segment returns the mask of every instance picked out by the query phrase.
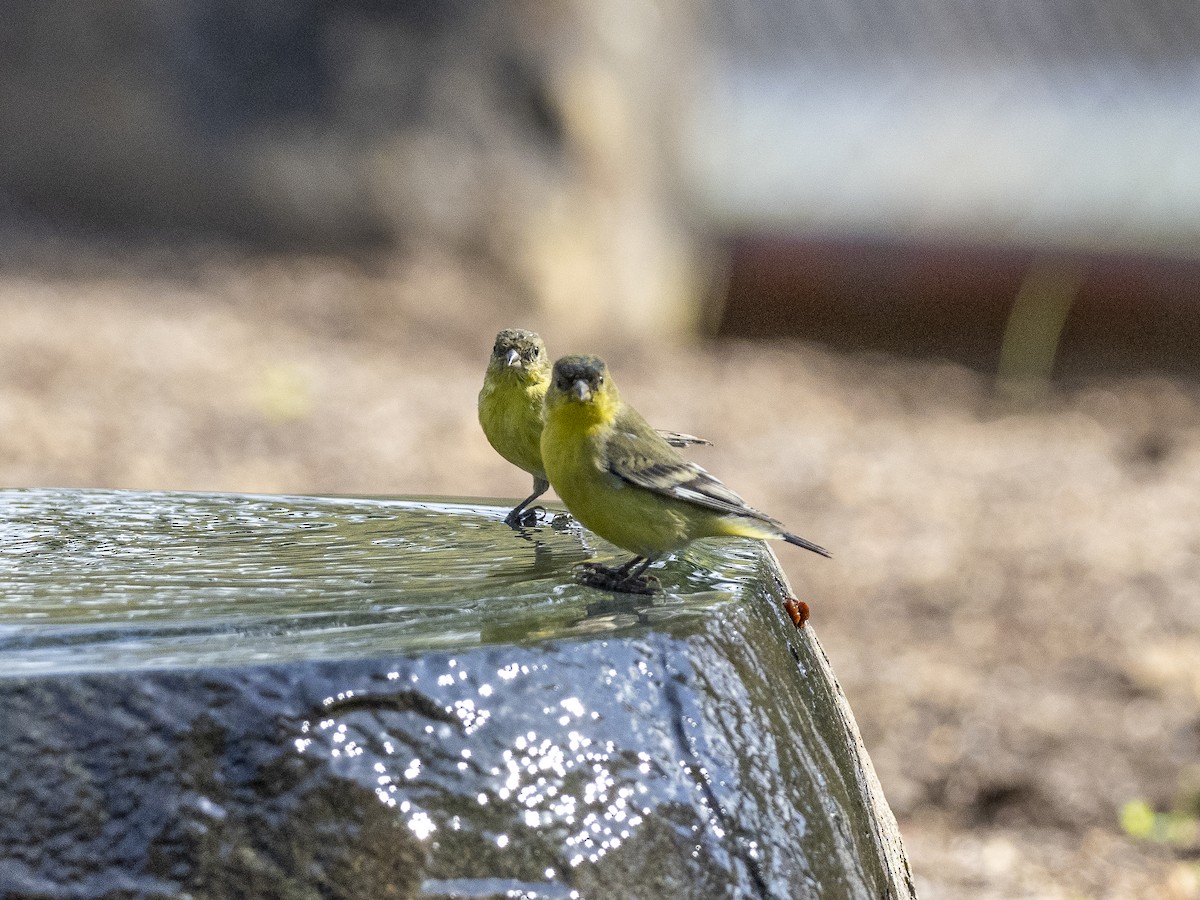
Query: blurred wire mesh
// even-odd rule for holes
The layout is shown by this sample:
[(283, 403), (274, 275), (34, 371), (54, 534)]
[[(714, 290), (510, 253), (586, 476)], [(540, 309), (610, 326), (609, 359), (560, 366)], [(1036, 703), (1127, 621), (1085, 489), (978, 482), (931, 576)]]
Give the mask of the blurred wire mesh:
[[(727, 286), (714, 313), (721, 331), (735, 335), (802, 334), (839, 346), (941, 355), (1014, 379), (1042, 379), (1050, 374), (1162, 368), (1194, 372), (1200, 339), (1200, 90), (1200, 15), (1187, 3), (994, 4), (775, 2), (713, 6), (714, 58), (680, 143), (691, 201), (715, 230), (733, 238)], [(1050, 267), (1069, 273), (1066, 296), (1053, 296), (1028, 286)], [(1031, 305), (1039, 295), (1049, 305), (1040, 311)]]
[(841, 345), (940, 353), (988, 369), (998, 367), (1011, 308), (1030, 271), (1059, 264), (1081, 272), (1052, 353), (1089, 364), (1187, 367), (1200, 343), (1194, 287), (1200, 278), (1200, 15), (1186, 2), (888, 4), (791, 0), (746, 4), (710, 2), (502, 4), (183, 0), (146, 6), (131, 0), (21, 0), (8, 6), (0, 52), (0, 221), (58, 232), (64, 228), (164, 239), (216, 238), (251, 247), (378, 255), (432, 243), (492, 272), (500, 290), (578, 334), (609, 330), (670, 334), (715, 328), (724, 334), (792, 333)]

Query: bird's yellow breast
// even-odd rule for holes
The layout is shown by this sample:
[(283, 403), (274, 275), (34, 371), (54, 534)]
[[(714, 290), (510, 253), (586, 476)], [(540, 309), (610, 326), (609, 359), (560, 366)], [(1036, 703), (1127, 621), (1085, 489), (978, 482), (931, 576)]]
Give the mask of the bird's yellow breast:
[(546, 478), (541, 456), (542, 404), (546, 389), (545, 383), (528, 385), (511, 378), (493, 377), (489, 375), (479, 395), (478, 412), (481, 427), (490, 444), (504, 459), (536, 477)]
[(548, 412), (542, 438), (542, 455), (548, 479), (568, 509), (585, 527), (612, 543), (639, 556), (654, 557), (678, 548), (692, 538), (688, 516), (680, 504), (628, 483), (608, 471), (604, 457), (604, 439), (610, 426), (596, 420), (581, 404), (567, 404)]

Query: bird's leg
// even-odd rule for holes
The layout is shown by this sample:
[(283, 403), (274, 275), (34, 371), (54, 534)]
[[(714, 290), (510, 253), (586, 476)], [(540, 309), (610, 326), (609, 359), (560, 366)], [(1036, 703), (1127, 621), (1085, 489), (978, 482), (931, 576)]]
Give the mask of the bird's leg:
[(641, 572), (649, 564), (650, 560), (640, 556), (635, 556), (624, 564), (613, 571), (622, 575), (628, 575), (631, 570), (640, 562), (642, 565)]
[(645, 572), (652, 562), (654, 561), (653, 558), (645, 558), (641, 565), (637, 567), (636, 572), (631, 572), (629, 577), (637, 578), (642, 577)]
[(528, 505), (547, 491), (550, 486), (547, 480), (534, 476), (534, 491), (509, 512), (505, 518), (505, 523), (514, 528), (529, 527), (536, 524), (538, 511), (545, 511), (540, 507), (535, 507), (525, 510)]

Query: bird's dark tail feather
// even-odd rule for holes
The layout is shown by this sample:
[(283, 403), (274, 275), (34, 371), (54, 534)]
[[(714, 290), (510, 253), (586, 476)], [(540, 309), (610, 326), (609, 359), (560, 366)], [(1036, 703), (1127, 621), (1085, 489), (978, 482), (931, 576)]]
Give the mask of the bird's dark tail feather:
[(811, 551), (828, 558), (832, 558), (832, 554), (824, 548), (799, 536), (782, 531), (781, 536), (787, 542)]

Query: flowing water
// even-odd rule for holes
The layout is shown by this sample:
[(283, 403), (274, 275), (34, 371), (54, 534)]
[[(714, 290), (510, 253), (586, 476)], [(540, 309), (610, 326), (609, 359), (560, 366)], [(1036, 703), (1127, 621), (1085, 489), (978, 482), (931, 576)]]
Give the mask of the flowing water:
[[(602, 555), (619, 556), (620, 551), (585, 536), (572, 520), (558, 513), (543, 527), (516, 532), (501, 521), (505, 509), (494, 505), (399, 499), (363, 499), (94, 491), (14, 490), (0, 492), (0, 647), (5, 673), (215, 665), (368, 655), (405, 649), (445, 648), (545, 636), (621, 623), (620, 617), (588, 616), (596, 596), (570, 583), (570, 567), (594, 555), (585, 541), (598, 544)], [(730, 598), (746, 566), (734, 557), (708, 579), (689, 567), (665, 565), (667, 584), (692, 596), (685, 605), (677, 593), (641, 615), (695, 615), (705, 603)]]
[(653, 568), (666, 590), (653, 598), (616, 595), (576, 585), (569, 570), (582, 559), (620, 557), (561, 513), (521, 532), (502, 524), (506, 508), (485, 502), (408, 499), (285, 497), (11, 489), (0, 498), (0, 897), (575, 898), (695, 896), (748, 897), (906, 897), (910, 892), (897, 836), (811, 629), (798, 633), (780, 607), (786, 587), (765, 545), (750, 541), (701, 542)]

